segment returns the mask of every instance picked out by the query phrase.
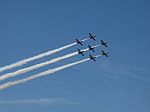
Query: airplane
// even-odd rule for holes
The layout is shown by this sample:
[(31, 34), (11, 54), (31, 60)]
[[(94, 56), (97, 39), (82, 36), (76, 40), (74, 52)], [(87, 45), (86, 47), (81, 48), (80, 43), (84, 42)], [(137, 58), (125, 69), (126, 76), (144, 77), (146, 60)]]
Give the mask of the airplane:
[(105, 41), (101, 40), (101, 45), (107, 47), (108, 47), (107, 44), (109, 42), (103, 42)]
[(107, 57), (108, 57), (108, 52), (106, 52), (102, 50), (101, 53), (103, 55)]
[(83, 45), (82, 42), (84, 41), (81, 40), (80, 42), (77, 38), (76, 40), (77, 44)]
[(89, 34), (89, 38), (95, 40), (97, 40), (95, 38), (96, 36), (95, 35), (93, 36), (90, 32)]
[(96, 61), (95, 58), (97, 57), (93, 57), (90, 53), (89, 55), (89, 58), (94, 61)]
[(88, 46), (90, 51), (91, 49), (94, 53), (96, 51), (93, 49), (97, 48), (93, 46), (92, 48), (89, 44)]
[(83, 56), (85, 55), (83, 53), (85, 52), (79, 49), (78, 50), (78, 54), (81, 54)]

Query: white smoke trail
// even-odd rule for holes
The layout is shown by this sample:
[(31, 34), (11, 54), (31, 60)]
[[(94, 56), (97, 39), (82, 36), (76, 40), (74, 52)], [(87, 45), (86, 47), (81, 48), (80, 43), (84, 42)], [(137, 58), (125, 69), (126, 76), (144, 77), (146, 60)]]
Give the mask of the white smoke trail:
[(69, 45), (67, 45), (65, 46), (60, 48), (49, 51), (35, 56), (22, 60), (17, 62), (13, 64), (8, 65), (0, 68), (0, 72), (2, 72), (6, 70), (21, 66), (31, 61), (42, 58), (46, 56), (48, 56), (61, 51), (68, 48), (77, 44), (78, 43), (73, 43)]
[[(53, 63), (66, 59), (74, 56), (78, 54), (78, 52), (74, 52), (69, 54), (68, 54), (61, 57), (55, 58), (51, 60), (38, 64), (25, 68), (21, 69), (11, 73), (8, 73), (4, 75), (0, 76), (0, 81), (7, 79), (12, 77), (17, 76), (24, 73), (37, 69), (41, 67), (46, 66)], [(87, 51), (89, 49), (87, 48), (85, 49), (83, 49), (83, 51)]]
[(73, 105), (82, 104), (79, 102), (73, 101), (67, 98), (59, 97), (56, 97), (52, 98), (47, 98), (33, 99), (22, 99), (8, 100), (0, 100), (0, 105), (4, 105), (17, 104), (17, 105), (24, 104), (25, 105), (26, 104), (30, 104), (35, 105), (33, 104), (38, 105), (46, 105), (50, 106), (61, 105)]
[(90, 38), (85, 38), (87, 39), (80, 40), (83, 42), (89, 39)]
[(21, 66), (31, 61), (42, 58), (46, 56), (48, 56), (61, 51), (70, 47), (76, 45), (76, 43), (71, 43), (73, 44), (67, 45), (65, 46), (60, 48), (49, 51), (35, 56), (22, 60), (17, 62), (13, 64), (8, 65), (0, 68), (0, 72), (2, 72), (6, 70)]
[(57, 67), (53, 69), (50, 69), (46, 71), (40, 73), (26, 78), (11, 82), (8, 82), (2, 85), (0, 85), (0, 90), (6, 89), (6, 88), (20, 84), (25, 83), (26, 82), (37, 78), (40, 77), (54, 73), (60, 71), (69, 67), (70, 67), (80, 64), (89, 60), (91, 59), (89, 58), (85, 58), (87, 59), (83, 59), (83, 60), (68, 64), (63, 66)]
[(95, 48), (101, 45), (99, 45), (99, 44), (92, 47), (96, 47)]

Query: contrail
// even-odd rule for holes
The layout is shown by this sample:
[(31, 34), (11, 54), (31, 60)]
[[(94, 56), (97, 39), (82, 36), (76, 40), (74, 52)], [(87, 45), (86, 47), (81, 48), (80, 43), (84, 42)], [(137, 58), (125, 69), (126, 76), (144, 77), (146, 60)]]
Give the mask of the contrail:
[[(71, 44), (70, 44), (57, 49), (52, 50), (38, 55), (25, 59), (17, 62), (13, 64), (7, 65), (3, 67), (0, 68), (0, 72), (4, 72), (3, 71), (11, 69), (17, 67), (21, 66), (27, 63), (37, 59), (44, 58), (42, 57), (48, 56), (61, 51), (66, 49), (77, 44), (76, 42)], [(82, 42), (88, 40), (88, 38), (84, 39), (83, 38)]]
[[(41, 63), (35, 65), (25, 68), (21, 69), (11, 73), (8, 73), (4, 75), (0, 76), (0, 81), (5, 80), (5, 79), (20, 75), (21, 74), (34, 70), (44, 66), (46, 66), (53, 63), (66, 59), (74, 56), (78, 54), (78, 52), (74, 52), (69, 54), (56, 58), (55, 58), (51, 60)], [(85, 51), (90, 50), (87, 48), (85, 49), (82, 50)]]
[[(50, 69), (48, 70), (35, 75), (25, 78), (11, 82), (8, 82), (2, 85), (0, 85), (0, 90), (2, 90), (10, 87), (13, 86), (20, 84), (22, 84), (26, 82), (37, 78), (40, 77), (48, 75), (62, 70), (68, 68), (82, 63), (90, 60), (90, 58), (88, 58), (72, 63), (62, 66), (54, 68), (55, 69)], [(95, 56), (98, 57), (102, 55), (97, 55), (99, 56)]]
[(33, 104), (38, 105), (47, 105), (51, 106), (60, 105), (73, 105), (82, 104), (79, 102), (73, 101), (67, 98), (59, 97), (56, 97), (52, 98), (47, 98), (33, 99), (23, 99), (9, 100), (0, 100), (0, 105), (4, 105), (15, 104), (19, 105), (22, 104), (26, 105), (24, 104), (30, 104), (35, 105)]
[(0, 68), (0, 72), (2, 72), (6, 70), (21, 66), (31, 61), (42, 58), (46, 56), (48, 56), (61, 51), (74, 45), (76, 45), (76, 43), (72, 43), (72, 44), (66, 46), (56, 49), (43, 53), (29, 58), (19, 61), (13, 64), (8, 65)]

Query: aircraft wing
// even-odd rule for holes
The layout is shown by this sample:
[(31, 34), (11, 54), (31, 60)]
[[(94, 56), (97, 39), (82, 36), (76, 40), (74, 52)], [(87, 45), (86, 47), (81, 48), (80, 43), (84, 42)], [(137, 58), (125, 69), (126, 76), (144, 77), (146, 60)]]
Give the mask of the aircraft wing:
[(92, 49), (93, 52), (96, 52), (94, 51), (96, 50)]
[(83, 55), (85, 54), (81, 53), (82, 56), (85, 56)]
[(93, 58), (92, 60), (95, 61), (97, 61)]
[(92, 36), (90, 32), (89, 34), (91, 36)]
[(109, 57), (107, 56), (109, 55), (105, 54), (106, 57)]
[(103, 43), (104, 43), (102, 39), (101, 41)]
[(84, 45), (80, 42), (79, 41), (80, 45)]
[(109, 47), (105, 44), (104, 45), (105, 47)]
[(105, 53), (102, 49), (102, 54), (104, 54)]

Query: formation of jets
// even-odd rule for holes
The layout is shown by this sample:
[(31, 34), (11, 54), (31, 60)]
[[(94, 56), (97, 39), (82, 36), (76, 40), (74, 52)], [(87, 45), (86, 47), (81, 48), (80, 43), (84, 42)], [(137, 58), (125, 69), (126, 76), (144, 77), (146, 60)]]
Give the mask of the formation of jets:
[[(101, 46), (103, 46), (107, 48), (108, 46), (108, 44), (107, 46), (108, 42), (101, 40), (100, 43)], [(90, 32), (88, 38), (89, 36), (89, 39), (96, 41), (96, 38), (95, 40), (96, 36), (91, 34)], [(88, 50), (90, 50), (94, 52), (96, 51), (94, 49), (97, 47), (89, 45), (88, 46)], [(101, 50), (101, 55), (108, 57), (108, 52), (106, 52), (103, 50)], [(76, 39), (76, 43), (80, 45), (84, 45), (83, 44), (82, 42), (84, 41)], [(85, 51), (78, 49), (78, 54), (82, 54), (80, 55), (84, 56), (84, 53)], [(89, 54), (89, 58), (94, 61), (97, 61), (95, 60), (96, 56), (91, 56), (93, 55)]]

